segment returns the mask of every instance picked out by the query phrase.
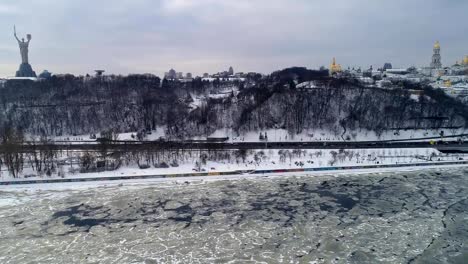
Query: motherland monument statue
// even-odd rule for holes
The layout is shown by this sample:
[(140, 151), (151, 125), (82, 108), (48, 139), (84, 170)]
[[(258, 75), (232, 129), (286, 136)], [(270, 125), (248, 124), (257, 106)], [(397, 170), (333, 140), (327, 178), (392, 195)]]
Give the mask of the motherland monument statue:
[(22, 62), (19, 69), (16, 73), (16, 77), (36, 77), (36, 74), (29, 63), (29, 59), (28, 55), (29, 51), (29, 44), (31, 40), (31, 34), (27, 34), (27, 41), (25, 41), (23, 37), (21, 40), (17, 37), (16, 28), (14, 25), (14, 35), (18, 43), (20, 50)]

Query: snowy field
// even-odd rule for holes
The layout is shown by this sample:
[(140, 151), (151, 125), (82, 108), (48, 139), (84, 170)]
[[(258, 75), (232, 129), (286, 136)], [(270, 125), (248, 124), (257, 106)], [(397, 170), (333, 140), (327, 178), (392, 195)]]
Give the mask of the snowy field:
[(360, 174), (334, 174), (311, 177), (280, 177), (231, 180), (152, 183), (113, 185), (72, 185), (68, 188), (44, 190), (37, 187), (27, 188), (0, 189), (0, 263), (465, 263), (468, 256), (468, 194), (468, 168), (458, 168)]

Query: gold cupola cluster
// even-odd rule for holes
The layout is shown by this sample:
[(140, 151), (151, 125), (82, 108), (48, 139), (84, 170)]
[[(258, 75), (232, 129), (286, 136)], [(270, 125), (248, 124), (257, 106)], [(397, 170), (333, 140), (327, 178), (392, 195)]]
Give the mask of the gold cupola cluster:
[(463, 60), (462, 63), (462, 65), (468, 66), (468, 55), (466, 55)]
[(336, 59), (334, 57), (332, 63), (330, 66), (330, 74), (337, 73), (341, 72), (342, 70), (341, 65), (336, 63)]

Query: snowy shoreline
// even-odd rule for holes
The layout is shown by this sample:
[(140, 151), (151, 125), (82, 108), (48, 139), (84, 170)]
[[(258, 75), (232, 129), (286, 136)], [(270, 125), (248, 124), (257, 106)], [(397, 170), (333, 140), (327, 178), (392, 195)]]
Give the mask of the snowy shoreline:
[(410, 169), (414, 170), (423, 169), (436, 168), (457, 167), (468, 166), (468, 161), (446, 161), (444, 162), (410, 163), (400, 164), (369, 165), (357, 166), (345, 166), (325, 167), (286, 169), (260, 170), (240, 170), (217, 172), (193, 173), (162, 174), (158, 175), (139, 175), (135, 176), (129, 175), (90, 177), (73, 178), (51, 179), (45, 179), (33, 180), (21, 179), (6, 181), (0, 181), (0, 186), (5, 187), (15, 185), (55, 184), (62, 183), (104, 182), (115, 181), (123, 182), (135, 180), (203, 180), (213, 178), (224, 180), (225, 179), (240, 179), (248, 177), (279, 176), (286, 174), (321, 174), (333, 172), (344, 173), (348, 172), (351, 173), (359, 172), (368, 173), (384, 171), (390, 169), (393, 171), (398, 170), (405, 170)]

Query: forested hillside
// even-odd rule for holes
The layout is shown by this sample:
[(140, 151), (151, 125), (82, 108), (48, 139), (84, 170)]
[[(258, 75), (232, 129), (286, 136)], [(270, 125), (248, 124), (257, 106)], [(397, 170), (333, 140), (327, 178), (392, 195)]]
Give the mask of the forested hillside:
[[(8, 81), (0, 94), (0, 122), (3, 128), (12, 127), (28, 134), (51, 137), (56, 136), (92, 134), (110, 130), (122, 132), (150, 131), (164, 126), (167, 138), (188, 138), (194, 136), (207, 136), (220, 128), (229, 128), (241, 134), (248, 131), (258, 131), (274, 128), (287, 129), (291, 134), (313, 129), (326, 129), (338, 135), (343, 134), (347, 131), (370, 130), (380, 133), (387, 129), (459, 127), (467, 127), (468, 111), (466, 106), (439, 91), (423, 87), (415, 87), (425, 92), (417, 97), (413, 96), (405, 88), (395, 84), (394, 89), (369, 88), (350, 78), (337, 79), (327, 77), (325, 72), (293, 68), (277, 72), (265, 77), (250, 78), (243, 82), (231, 82), (220, 80), (208, 82), (197, 79), (186, 83), (165, 80), (149, 75), (107, 76), (100, 78), (75, 77), (71, 75), (57, 76), (36, 82), (28, 81)], [(312, 80), (315, 88), (297, 88), (295, 84)]]

